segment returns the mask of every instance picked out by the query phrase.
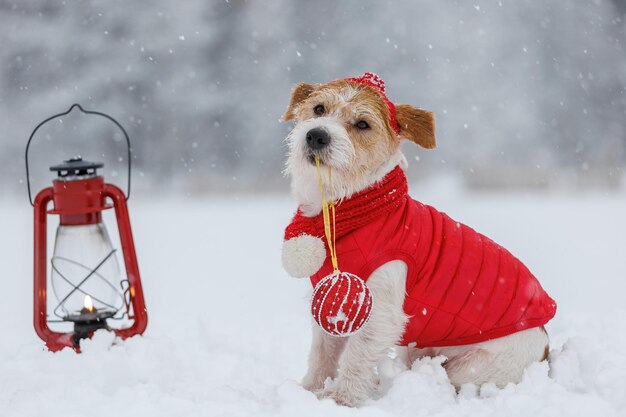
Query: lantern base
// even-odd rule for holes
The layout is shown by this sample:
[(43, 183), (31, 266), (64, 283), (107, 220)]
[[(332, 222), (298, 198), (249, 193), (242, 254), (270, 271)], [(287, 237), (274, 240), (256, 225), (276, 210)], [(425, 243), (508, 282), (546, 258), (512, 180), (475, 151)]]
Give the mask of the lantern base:
[(81, 314), (71, 315), (66, 316), (65, 320), (74, 322), (74, 333), (72, 337), (73, 345), (78, 348), (80, 345), (80, 340), (88, 338), (94, 332), (101, 329), (109, 329), (108, 325), (106, 320), (114, 316), (116, 312), (112, 311), (99, 311), (94, 309), (94, 312), (81, 312)]

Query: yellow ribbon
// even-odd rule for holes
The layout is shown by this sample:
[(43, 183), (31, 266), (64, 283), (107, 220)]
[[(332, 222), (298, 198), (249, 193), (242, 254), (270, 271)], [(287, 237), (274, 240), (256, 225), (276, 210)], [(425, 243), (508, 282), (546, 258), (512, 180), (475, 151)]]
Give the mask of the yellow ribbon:
[[(335, 201), (333, 200), (329, 205), (324, 191), (319, 157), (316, 156), (315, 159), (318, 176), (318, 183), (322, 198), (322, 209), (324, 225), (325, 235), (328, 245), (332, 264), (334, 269), (333, 274), (338, 274), (339, 272), (335, 241), (336, 233), (336, 220)], [(328, 169), (329, 188), (332, 189), (332, 182), (330, 165)], [(331, 219), (332, 221), (332, 231), (331, 228)]]

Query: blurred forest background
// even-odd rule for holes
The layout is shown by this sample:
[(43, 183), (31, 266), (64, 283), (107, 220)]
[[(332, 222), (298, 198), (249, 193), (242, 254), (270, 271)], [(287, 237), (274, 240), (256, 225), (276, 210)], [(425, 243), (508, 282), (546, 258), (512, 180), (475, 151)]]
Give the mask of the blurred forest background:
[[(134, 149), (133, 187), (141, 193), (183, 193), (187, 195), (232, 192), (287, 190), (287, 180), (281, 177), (289, 125), (278, 121), (288, 102), (291, 85), (297, 82), (322, 82), (373, 71), (385, 78), (389, 98), (398, 103), (410, 103), (436, 112), (439, 149), (426, 152), (405, 144), (413, 180), (449, 177), (472, 188), (624, 189), (626, 153), (626, 2), (621, 0), (499, 1), (332, 1), (168, 1), (70, 1), (0, 0), (0, 196), (25, 191), (24, 150), (29, 134), (38, 122), (78, 102), (88, 109), (108, 112), (128, 129)], [(105, 160), (109, 176), (122, 178), (125, 159), (120, 135), (81, 116), (70, 123), (53, 122), (32, 147), (36, 186), (51, 179), (46, 167), (78, 153), (89, 159)]]

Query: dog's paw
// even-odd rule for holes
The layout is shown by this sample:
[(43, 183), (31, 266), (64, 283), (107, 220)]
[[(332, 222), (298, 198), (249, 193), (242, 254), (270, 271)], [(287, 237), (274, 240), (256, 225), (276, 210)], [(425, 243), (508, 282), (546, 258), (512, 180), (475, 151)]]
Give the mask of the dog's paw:
[(324, 389), (325, 385), (325, 379), (327, 378), (317, 375), (312, 375), (308, 374), (302, 379), (301, 386), (305, 389), (309, 391), (314, 393), (319, 396)]
[(339, 405), (351, 407), (355, 407), (360, 405), (368, 399), (372, 387), (366, 381), (347, 379), (344, 377), (340, 377), (325, 385), (323, 391), (318, 394), (318, 398), (331, 398)]
[(326, 250), (322, 239), (309, 235), (301, 235), (284, 241), (282, 251), (282, 259), (283, 267), (290, 276), (297, 278), (304, 278), (309, 277), (317, 272), (322, 266), (326, 257)]
[(326, 390), (321, 393), (318, 397), (323, 398), (330, 398), (334, 400), (337, 405), (351, 407), (356, 407), (362, 404), (367, 398), (366, 396), (355, 395), (355, 393), (348, 390), (339, 388), (334, 390)]

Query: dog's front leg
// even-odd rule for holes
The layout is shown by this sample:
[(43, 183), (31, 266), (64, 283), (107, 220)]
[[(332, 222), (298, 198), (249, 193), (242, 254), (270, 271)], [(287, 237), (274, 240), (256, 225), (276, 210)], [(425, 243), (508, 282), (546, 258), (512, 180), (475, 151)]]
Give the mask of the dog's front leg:
[(324, 394), (333, 398), (339, 404), (354, 406), (359, 404), (370, 396), (376, 384), (376, 378), (375, 367), (386, 355), (391, 347), (395, 346), (399, 341), (404, 331), (407, 320), (403, 308), (407, 267), (404, 262), (395, 260), (387, 263), (374, 271), (366, 282), (373, 296), (373, 304), (370, 318), (367, 324), (357, 333), (350, 337), (339, 361), (339, 374), (333, 390)]
[(306, 389), (313, 392), (320, 391), (324, 388), (325, 381), (328, 377), (335, 378), (337, 373), (339, 358), (345, 346), (347, 339), (333, 336), (326, 334), (313, 320), (312, 325), (312, 342), (309, 356), (308, 371), (302, 381), (302, 386)]

